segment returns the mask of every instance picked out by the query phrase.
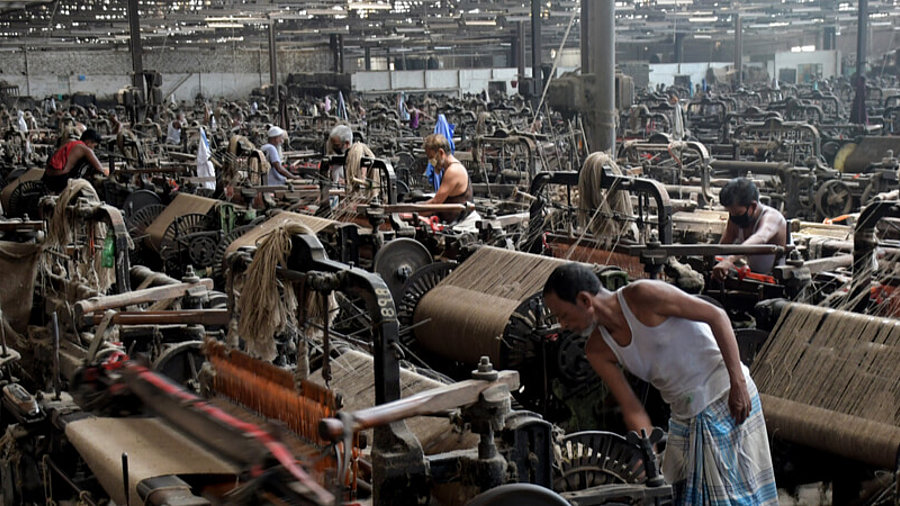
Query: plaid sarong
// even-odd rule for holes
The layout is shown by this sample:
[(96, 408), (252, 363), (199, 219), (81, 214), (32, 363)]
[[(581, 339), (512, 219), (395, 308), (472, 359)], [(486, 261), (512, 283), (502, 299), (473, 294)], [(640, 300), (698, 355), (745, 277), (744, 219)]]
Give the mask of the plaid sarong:
[(666, 480), (673, 485), (676, 505), (778, 505), (778, 499), (765, 424), (757, 389), (749, 375), (745, 374), (752, 403), (752, 409), (748, 418), (740, 425), (736, 425), (728, 408), (728, 391), (695, 417), (685, 420), (670, 419), (668, 440), (663, 461), (663, 470)]

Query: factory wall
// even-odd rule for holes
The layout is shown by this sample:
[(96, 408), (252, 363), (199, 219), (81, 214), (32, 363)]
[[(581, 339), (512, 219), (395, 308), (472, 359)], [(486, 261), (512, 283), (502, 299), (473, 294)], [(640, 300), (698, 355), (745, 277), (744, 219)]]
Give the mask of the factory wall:
[[(19, 51), (0, 52), (0, 79), (19, 86), (20, 94), (40, 98), (53, 94), (68, 94), (82, 91), (96, 94), (100, 98), (106, 98), (130, 83), (131, 62), (130, 53), (126, 51), (32, 51)], [(174, 92), (176, 100), (191, 100), (198, 94), (236, 98), (247, 97), (252, 89), (268, 82), (269, 78), (268, 52), (264, 49), (230, 48), (213, 52), (187, 48), (147, 51), (143, 60), (145, 69), (159, 71), (163, 76), (163, 93), (169, 93), (184, 79)], [(279, 79), (283, 81), (289, 73), (330, 71), (332, 63), (331, 56), (327, 51), (278, 51)]]
[[(803, 82), (807, 76), (811, 77), (820, 71), (823, 78), (828, 78), (840, 75), (841, 69), (841, 51), (814, 51), (812, 52), (779, 52), (774, 54), (774, 59), (767, 64), (767, 69), (770, 77), (791, 81), (790, 79), (786, 79), (786, 75), (794, 75), (794, 82)], [(782, 73), (782, 70), (788, 70), (787, 74)]]
[[(517, 92), (517, 88), (512, 87), (512, 82), (517, 80), (517, 68), (489, 68), (487, 69), (425, 70), (401, 71), (381, 71), (357, 72), (352, 75), (351, 82), (353, 90), (366, 93), (380, 93), (396, 91), (421, 92), (425, 91), (436, 92), (444, 92), (456, 95), (468, 93), (478, 93), (488, 88), (488, 83), (492, 81), (501, 81), (506, 83), (507, 93), (511, 95)], [(531, 75), (531, 69), (526, 67), (525, 72), (527, 76)]]
[(704, 63), (680, 63), (650, 64), (649, 84), (652, 88), (660, 84), (666, 86), (670, 86), (674, 84), (675, 75), (689, 75), (691, 79), (692, 84), (698, 84), (707, 76), (707, 70), (711, 68), (720, 69), (733, 66), (733, 62), (706, 62)]

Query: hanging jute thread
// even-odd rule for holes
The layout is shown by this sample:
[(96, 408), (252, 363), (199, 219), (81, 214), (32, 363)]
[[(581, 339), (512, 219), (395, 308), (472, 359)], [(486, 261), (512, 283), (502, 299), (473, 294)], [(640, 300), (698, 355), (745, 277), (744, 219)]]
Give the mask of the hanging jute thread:
[(288, 324), (296, 325), (297, 300), (292, 286), (286, 285), (276, 278), (276, 267), (286, 268), (287, 258), (291, 251), (291, 237), (295, 234), (310, 234), (311, 230), (305, 225), (297, 223), (286, 223), (261, 238), (252, 261), (240, 283), (240, 295), (236, 305), (239, 320), (237, 328), (239, 334), (247, 344), (247, 350), (251, 355), (270, 361), (276, 357), (275, 334), (285, 329)]

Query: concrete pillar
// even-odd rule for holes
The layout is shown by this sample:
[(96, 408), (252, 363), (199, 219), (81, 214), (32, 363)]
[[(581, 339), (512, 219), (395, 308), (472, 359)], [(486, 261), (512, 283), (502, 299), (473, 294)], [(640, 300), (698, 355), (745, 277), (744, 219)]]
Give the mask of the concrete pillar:
[(367, 71), (371, 71), (371, 47), (367, 46), (365, 46), (364, 51), (364, 60), (365, 70)]
[(541, 49), (542, 45), (541, 30), (541, 0), (531, 0), (532, 61), (532, 78), (534, 82), (534, 91), (536, 96), (533, 100), (534, 105), (537, 106), (543, 89), (541, 66)]
[(591, 76), (585, 79), (585, 86), (592, 88), (587, 95), (596, 99), (587, 113), (587, 137), (591, 151), (606, 151), (614, 154), (615, 146), (615, 5), (614, 0), (582, 0), (582, 39), (581, 43), (582, 73)]
[(740, 13), (735, 13), (734, 18), (735, 39), (734, 48), (734, 66), (736, 73), (736, 87), (739, 88), (742, 86), (742, 58), (743, 48), (742, 25), (742, 21)]
[(131, 53), (133, 72), (132, 81), (134, 86), (143, 90), (143, 70), (142, 55), (143, 57), (140, 29), (140, 20), (138, 12), (138, 0), (127, 0), (127, 14), (129, 25)]

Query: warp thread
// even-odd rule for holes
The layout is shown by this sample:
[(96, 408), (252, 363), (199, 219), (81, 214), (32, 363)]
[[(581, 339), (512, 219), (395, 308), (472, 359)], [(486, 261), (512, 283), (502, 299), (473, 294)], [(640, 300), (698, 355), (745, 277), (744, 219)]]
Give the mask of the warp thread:
[(774, 329), (754, 363), (753, 374), (762, 393), (808, 405), (890, 425), (900, 425), (900, 371), (896, 366), (900, 356), (900, 320), (875, 317), (803, 304), (789, 304), (782, 312)]

